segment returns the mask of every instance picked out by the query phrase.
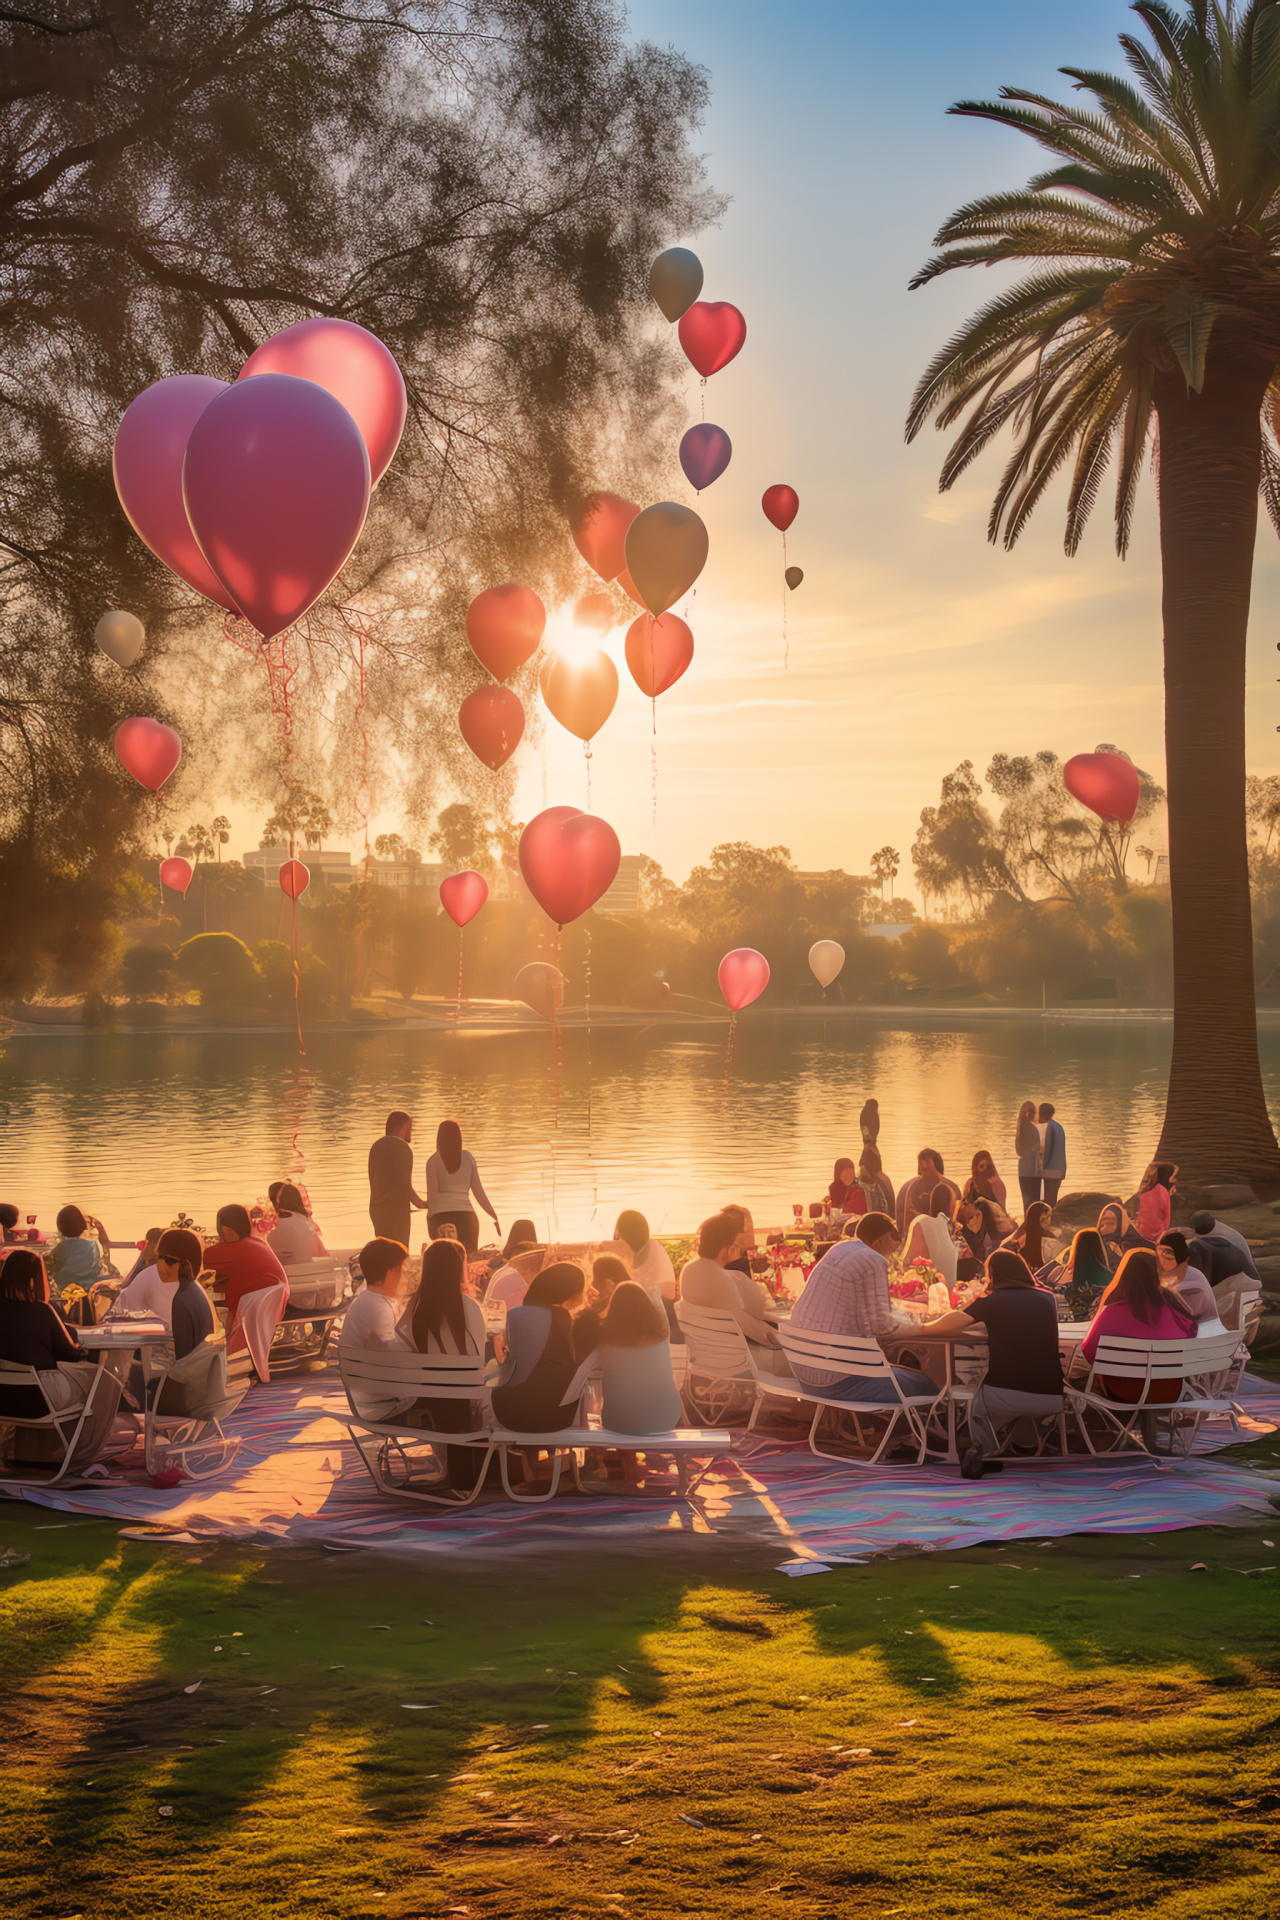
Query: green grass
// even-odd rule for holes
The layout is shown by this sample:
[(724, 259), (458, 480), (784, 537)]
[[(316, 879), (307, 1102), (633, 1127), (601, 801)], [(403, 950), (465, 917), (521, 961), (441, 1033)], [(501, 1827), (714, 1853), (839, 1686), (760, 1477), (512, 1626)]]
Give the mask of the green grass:
[(6, 1765), (0, 1892), (7, 1915), (260, 1920), (289, 1916), (540, 1916), (1101, 1915), (1261, 1920), (1279, 1910), (1280, 1573), (1264, 1527), (921, 1556), (792, 1581), (762, 1565), (758, 1542), (650, 1535), (647, 1551), (589, 1561), (566, 1542), (563, 1557), (426, 1564), (308, 1551), (198, 1550), (121, 1541), (111, 1526), (8, 1505), (0, 1510), (0, 1543), (31, 1552), (30, 1564), (0, 1575), (0, 1632)]

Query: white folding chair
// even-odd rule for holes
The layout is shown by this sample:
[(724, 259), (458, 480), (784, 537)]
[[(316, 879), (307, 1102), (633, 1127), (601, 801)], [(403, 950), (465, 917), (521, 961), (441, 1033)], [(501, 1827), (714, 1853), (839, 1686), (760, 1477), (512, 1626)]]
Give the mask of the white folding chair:
[(288, 1297), (287, 1288), (279, 1283), (243, 1296), (238, 1304), (236, 1325), (247, 1343), (258, 1377), (266, 1384), (270, 1379), (270, 1353), (276, 1330), (282, 1319)]
[(767, 1373), (757, 1367), (752, 1348), (734, 1315), (726, 1310), (691, 1305), (681, 1300), (676, 1305), (677, 1318), (685, 1337), (687, 1351), (684, 1396), (694, 1416), (712, 1426), (721, 1424), (735, 1407), (751, 1403), (749, 1425), (753, 1425), (764, 1395), (795, 1399), (788, 1377)]
[[(343, 1420), (375, 1485), (383, 1492), (443, 1506), (468, 1506), (480, 1493), (496, 1443), (489, 1421), (465, 1432), (446, 1434), (407, 1425), (399, 1416), (375, 1421), (361, 1412), (359, 1401), (397, 1400), (411, 1402), (422, 1398), (482, 1402), (488, 1399), (484, 1356), (436, 1354), (424, 1355), (406, 1347), (358, 1349), (338, 1347), (339, 1372), (353, 1417)], [(419, 1477), (424, 1447), (438, 1466), (440, 1450), (448, 1445), (484, 1449), (484, 1457), (471, 1489), (443, 1488), (439, 1471), (429, 1482)]]
[[(1217, 1382), (1229, 1372), (1241, 1339), (1238, 1330), (1177, 1341), (1153, 1341), (1103, 1335), (1099, 1338), (1085, 1388), (1067, 1385), (1067, 1395), (1076, 1415), (1077, 1424), (1090, 1453), (1112, 1453), (1127, 1444), (1151, 1455), (1156, 1425), (1166, 1422), (1172, 1451), (1175, 1442), (1187, 1454), (1203, 1422), (1210, 1417), (1227, 1417), (1238, 1432), (1240, 1408), (1216, 1389)], [(1101, 1383), (1107, 1378), (1129, 1380), (1138, 1386), (1134, 1400), (1113, 1399)], [(1092, 1414), (1111, 1444), (1098, 1449), (1087, 1416)], [(1172, 1399), (1165, 1390), (1171, 1382), (1178, 1388)], [(1161, 1389), (1161, 1398), (1152, 1397), (1155, 1388)]]
[[(55, 1472), (49, 1476), (41, 1474), (37, 1484), (53, 1485), (63, 1480), (68, 1472), (83, 1429), (92, 1412), (99, 1389), (110, 1391), (103, 1383), (108, 1376), (103, 1368), (97, 1368), (84, 1402), (80, 1406), (59, 1410), (53, 1408), (38, 1369), (0, 1360), (0, 1392), (22, 1389), (34, 1390), (44, 1404), (45, 1412), (39, 1415), (18, 1416), (6, 1413), (0, 1416), (0, 1426), (12, 1426), (19, 1429), (52, 1432), (63, 1447), (63, 1454)], [(24, 1480), (21, 1474), (1, 1476), (13, 1482)]]
[(147, 1472), (153, 1475), (177, 1464), (193, 1482), (214, 1477), (228, 1465), (241, 1445), (240, 1436), (226, 1433), (223, 1424), (239, 1407), (253, 1382), (253, 1359), (247, 1347), (228, 1355), (223, 1340), (217, 1342), (222, 1357), (221, 1378), (216, 1382), (212, 1396), (201, 1401), (193, 1412), (167, 1413), (159, 1409), (170, 1369), (159, 1374), (144, 1417), (144, 1447)]
[[(574, 1450), (586, 1444), (576, 1432), (582, 1399), (590, 1379), (598, 1364), (598, 1354), (594, 1349), (582, 1362), (566, 1390), (561, 1406), (573, 1409), (573, 1419), (562, 1429), (539, 1434), (525, 1434), (512, 1429), (494, 1428), (499, 1449), (502, 1484), (508, 1497), (520, 1504), (543, 1504), (554, 1498), (559, 1486), (563, 1461), (566, 1455), (574, 1458), (575, 1474), (578, 1466)], [(550, 1485), (546, 1492), (517, 1492), (512, 1486), (509, 1473), (509, 1452), (510, 1448), (537, 1456), (545, 1451), (550, 1457)]]
[[(890, 1363), (875, 1338), (832, 1334), (782, 1324), (778, 1334), (793, 1370), (799, 1367), (836, 1376), (889, 1383), (893, 1397), (886, 1400), (833, 1397), (818, 1387), (798, 1383), (787, 1392), (815, 1406), (808, 1441), (813, 1454), (845, 1463), (872, 1466), (879, 1464), (895, 1441), (900, 1421), (918, 1446), (916, 1465), (923, 1464), (927, 1453), (929, 1421), (947, 1402), (949, 1390), (945, 1385), (936, 1394), (917, 1396), (904, 1394)], [(869, 1459), (827, 1452), (816, 1443), (822, 1417), (830, 1410), (852, 1414), (859, 1446), (868, 1444), (863, 1432), (863, 1420), (870, 1415), (887, 1419), (885, 1433)]]
[(331, 1340), (352, 1301), (349, 1255), (335, 1252), (307, 1262), (290, 1261), (281, 1256), (288, 1277), (289, 1297), (283, 1314), (274, 1330), (270, 1351), (270, 1364), (276, 1372), (324, 1360)]

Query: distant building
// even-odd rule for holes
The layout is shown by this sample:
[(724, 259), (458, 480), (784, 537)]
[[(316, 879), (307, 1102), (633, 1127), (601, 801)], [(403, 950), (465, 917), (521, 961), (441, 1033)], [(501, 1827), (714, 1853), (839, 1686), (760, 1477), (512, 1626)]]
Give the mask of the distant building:
[(912, 929), (914, 922), (905, 922), (896, 924), (881, 922), (865, 923), (862, 930), (869, 937), (885, 939), (899, 939)]
[(640, 885), (644, 856), (634, 855), (622, 855), (618, 872), (610, 887), (596, 904), (596, 911), (616, 916), (637, 914), (640, 910)]
[[(350, 884), (354, 877), (351, 855), (346, 851), (327, 851), (297, 847), (294, 857), (301, 861), (313, 877), (318, 876), (328, 883)], [(278, 886), (280, 867), (290, 858), (287, 847), (275, 846), (250, 850), (241, 856), (245, 870), (260, 872), (265, 886)]]
[(1160, 853), (1156, 859), (1153, 883), (1157, 888), (1170, 885), (1169, 858), (1168, 853)]
[(435, 893), (447, 872), (444, 864), (377, 859), (367, 855), (361, 864), (361, 878), (372, 884), (403, 890), (427, 888)]

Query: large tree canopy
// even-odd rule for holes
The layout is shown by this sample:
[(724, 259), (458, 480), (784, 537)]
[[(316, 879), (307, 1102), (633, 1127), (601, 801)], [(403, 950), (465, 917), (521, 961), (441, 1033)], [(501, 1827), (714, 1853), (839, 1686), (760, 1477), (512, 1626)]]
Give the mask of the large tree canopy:
[[(674, 361), (644, 322), (646, 265), (654, 252), (713, 212), (690, 140), (705, 98), (705, 78), (677, 53), (624, 43), (622, 9), (611, 0), (345, 0), (340, 8), (298, 0), (40, 0), (0, 14), (0, 555), (0, 827), (8, 870), (33, 903), (52, 887), (46, 929), (54, 941), (68, 887), (126, 832), (134, 808), (108, 751), (113, 722), (138, 709), (178, 720), (188, 742), (216, 726), (220, 758), (241, 747), (243, 791), (277, 758), (264, 675), (222, 638), (220, 617), (167, 574), (127, 529), (110, 485), (110, 442), (123, 408), (150, 381), (185, 370), (233, 378), (249, 350), (282, 326), (313, 313), (337, 314), (373, 329), (397, 355), (410, 389), (410, 426), (334, 602), (356, 610), (366, 643), (362, 697), (346, 617), (316, 617), (295, 656), (290, 774), (323, 786), (341, 811), (387, 799), (390, 768), (409, 818), (424, 813), (443, 779), (475, 783), (451, 722), (458, 698), (479, 675), (462, 638), (460, 611), (477, 587), (514, 574), (536, 585), (569, 579), (568, 518), (579, 495), (600, 484), (643, 491), (666, 459)], [(150, 631), (144, 664), (125, 676), (96, 657), (90, 640), (97, 615), (113, 604), (137, 610)]]

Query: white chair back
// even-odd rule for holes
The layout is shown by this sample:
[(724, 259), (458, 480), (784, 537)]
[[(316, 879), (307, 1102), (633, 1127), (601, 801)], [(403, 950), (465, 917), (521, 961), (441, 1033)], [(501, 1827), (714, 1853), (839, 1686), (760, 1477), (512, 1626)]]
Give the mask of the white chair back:
[(289, 1287), (289, 1304), (293, 1307), (320, 1311), (338, 1305), (348, 1290), (350, 1277), (346, 1255), (340, 1257), (330, 1254), (311, 1261), (294, 1261), (280, 1256), (288, 1277)]
[(676, 1303), (677, 1320), (685, 1337), (689, 1373), (702, 1373), (721, 1379), (752, 1379), (753, 1373), (747, 1340), (733, 1314), (725, 1310), (695, 1306), (681, 1300)]
[(238, 1306), (238, 1324), (243, 1332), (259, 1378), (265, 1383), (270, 1379), (269, 1355), (274, 1332), (282, 1317), (289, 1296), (287, 1286), (278, 1284), (241, 1297)]
[(338, 1347), (339, 1373), (353, 1413), (361, 1414), (354, 1395), (363, 1388), (367, 1399), (407, 1399), (425, 1398), (468, 1400), (483, 1399), (486, 1387), (484, 1356), (439, 1354), (424, 1355), (404, 1346), (364, 1349)]
[(844, 1378), (849, 1377), (896, 1380), (889, 1361), (876, 1340), (871, 1337), (839, 1335), (782, 1324), (778, 1328), (780, 1342), (793, 1368), (799, 1367)]
[(1092, 1365), (1092, 1375), (1131, 1380), (1143, 1383), (1143, 1399), (1150, 1384), (1161, 1382), (1182, 1382), (1216, 1374), (1228, 1367), (1239, 1343), (1239, 1332), (1229, 1331), (1222, 1334), (1176, 1341), (1147, 1341), (1126, 1337), (1104, 1335), (1099, 1338)]
[(35, 1367), (0, 1360), (0, 1390), (33, 1389), (39, 1394), (45, 1408), (41, 1414), (22, 1417), (7, 1415), (0, 1416), (0, 1424), (21, 1424), (25, 1426), (52, 1422), (53, 1411), (38, 1371)]

